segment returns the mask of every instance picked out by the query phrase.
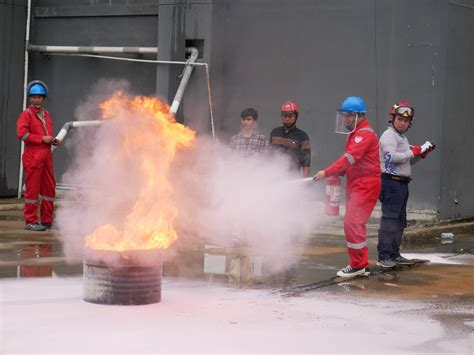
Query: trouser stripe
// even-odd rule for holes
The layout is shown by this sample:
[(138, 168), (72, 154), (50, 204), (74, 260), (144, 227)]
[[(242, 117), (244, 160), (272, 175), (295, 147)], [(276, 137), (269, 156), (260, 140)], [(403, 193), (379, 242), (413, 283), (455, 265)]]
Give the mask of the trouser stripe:
[(357, 243), (351, 243), (347, 242), (347, 247), (353, 249), (364, 249), (362, 248), (367, 247), (367, 242)]

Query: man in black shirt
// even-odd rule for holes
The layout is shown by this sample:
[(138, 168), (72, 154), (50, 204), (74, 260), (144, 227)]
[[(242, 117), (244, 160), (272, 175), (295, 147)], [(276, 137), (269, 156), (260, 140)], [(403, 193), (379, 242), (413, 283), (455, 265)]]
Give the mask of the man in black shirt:
[(311, 153), (310, 146), (310, 141), (308, 136), (304, 131), (297, 128), (296, 123), (299, 112), (297, 105), (292, 101), (283, 102), (281, 109), (281, 118), (283, 126), (274, 128), (270, 135), (270, 145), (275, 148), (289, 155), (294, 167), (299, 171), (303, 170), (303, 176), (308, 178), (310, 170)]

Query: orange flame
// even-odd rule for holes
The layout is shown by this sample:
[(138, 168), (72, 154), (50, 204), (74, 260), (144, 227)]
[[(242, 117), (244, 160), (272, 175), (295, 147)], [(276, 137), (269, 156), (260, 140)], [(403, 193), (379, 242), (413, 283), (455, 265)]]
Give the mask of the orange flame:
[(178, 212), (173, 202), (173, 189), (168, 177), (171, 164), (177, 150), (191, 146), (195, 138), (195, 132), (176, 121), (169, 111), (169, 106), (156, 98), (138, 96), (131, 99), (118, 90), (111, 98), (101, 102), (102, 118), (115, 120), (126, 124), (126, 133), (121, 145), (115, 153), (115, 159), (131, 155), (138, 162), (145, 182), (131, 211), (125, 219), (122, 229), (110, 224), (102, 225), (86, 237), (86, 246), (93, 249), (121, 251), (143, 249), (167, 248), (178, 238), (173, 226), (173, 222)]

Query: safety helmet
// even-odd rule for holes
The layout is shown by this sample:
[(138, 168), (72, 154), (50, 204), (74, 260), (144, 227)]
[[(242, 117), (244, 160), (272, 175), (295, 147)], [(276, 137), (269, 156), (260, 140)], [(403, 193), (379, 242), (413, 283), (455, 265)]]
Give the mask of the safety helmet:
[(294, 102), (290, 100), (285, 102), (284, 102), (281, 107), (281, 113), (293, 113), (298, 114), (299, 112), (299, 110), (295, 102)]
[(345, 99), (342, 103), (338, 110), (339, 111), (346, 112), (363, 113), (365, 114), (367, 110), (366, 107), (364, 100), (362, 98), (350, 96)]
[(29, 83), (27, 87), (27, 94), (28, 96), (35, 95), (42, 95), (47, 96), (48, 92), (48, 88), (46, 84), (43, 81), (39, 80), (34, 80)]
[(409, 118), (413, 118), (415, 113), (414, 108), (408, 101), (399, 101), (391, 107), (389, 113), (393, 118), (395, 115), (399, 115), (403, 117)]

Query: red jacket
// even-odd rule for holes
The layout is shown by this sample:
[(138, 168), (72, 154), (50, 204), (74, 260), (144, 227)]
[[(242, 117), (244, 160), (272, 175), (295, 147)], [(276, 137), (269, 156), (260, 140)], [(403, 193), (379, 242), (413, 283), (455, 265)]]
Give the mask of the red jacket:
[(368, 176), (373, 177), (380, 177), (381, 171), (380, 167), (379, 144), (377, 136), (366, 119), (365, 119), (357, 126), (355, 131), (348, 135), (345, 149), (345, 153), (325, 170), (326, 176), (341, 175), (345, 172), (347, 176), (348, 184), (356, 178)]
[(52, 121), (49, 112), (43, 109), (44, 124), (38, 115), (39, 110), (31, 105), (21, 113), (17, 121), (17, 135), (19, 139), (24, 141), (25, 147), (36, 148), (44, 148), (49, 149), (52, 147), (48, 144), (42, 143), (42, 136), (54, 136)]

